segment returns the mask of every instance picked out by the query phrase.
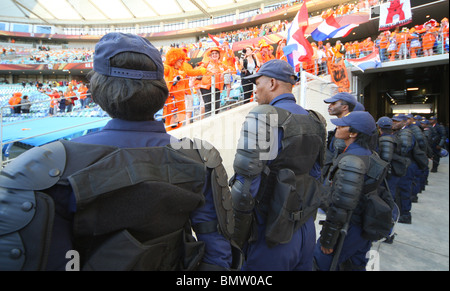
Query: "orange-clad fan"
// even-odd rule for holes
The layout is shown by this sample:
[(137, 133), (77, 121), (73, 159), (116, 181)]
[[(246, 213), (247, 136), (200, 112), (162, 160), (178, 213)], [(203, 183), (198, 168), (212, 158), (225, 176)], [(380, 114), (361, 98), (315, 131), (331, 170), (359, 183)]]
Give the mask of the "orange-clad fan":
[(424, 25), (426, 31), (422, 37), (422, 45), (424, 56), (432, 56), (433, 54), (433, 49), (436, 39), (436, 34), (438, 30), (436, 27), (438, 24), (434, 19), (430, 19), (432, 20), (427, 21)]
[(284, 53), (283, 49), (286, 45), (286, 39), (282, 38), (284, 39), (279, 40), (278, 43), (276, 53), (276, 59), (278, 59), (282, 60), (287, 61), (287, 59)]
[(272, 47), (268, 44), (267, 44), (265, 40), (261, 40), (258, 44), (259, 48), (259, 51), (256, 55), (261, 65), (273, 59), (275, 59), (275, 57), (274, 55), (270, 53), (270, 47)]
[(401, 32), (396, 35), (397, 48), (397, 52), (399, 59), (406, 59), (408, 54), (411, 36), (407, 27), (403, 27), (401, 31)]
[[(223, 89), (224, 85), (223, 78), (224, 73), (229, 73), (235, 69), (226, 66), (221, 60), (223, 59), (223, 51), (218, 47), (214, 47), (207, 50), (204, 55), (204, 58), (201, 65), (202, 67), (206, 68), (206, 72), (203, 76), (200, 87), (201, 92), (205, 105), (205, 113), (208, 114), (211, 112), (212, 101), (215, 105), (215, 113), (217, 113), (220, 106), (220, 93)], [(216, 95), (212, 96), (212, 77), (214, 74), (215, 90), (215, 94)]]
[(50, 103), (49, 114), (49, 115), (53, 115), (55, 112), (55, 106), (57, 109), (58, 103), (59, 105), (59, 100), (57, 100), (61, 97), (59, 93), (54, 89), (51, 94), (47, 94), (51, 99)]
[(228, 68), (230, 72), (224, 74), (224, 87), (226, 87), (226, 98), (228, 99), (230, 95), (232, 82), (232, 75), (237, 73), (237, 60), (235, 55), (233, 51), (230, 47), (228, 42), (224, 41), (220, 48), (223, 52), (222, 55), (222, 62), (224, 66)]
[(67, 112), (71, 112), (72, 111), (74, 106), (75, 106), (75, 101), (79, 99), (78, 98), (72, 88), (72, 86), (68, 86), (67, 90), (64, 92), (64, 96), (66, 99), (66, 110)]
[(390, 55), (389, 60), (391, 61), (395, 61), (396, 56), (397, 52), (397, 36), (396, 38), (397, 33), (397, 29), (389, 35), (389, 45), (387, 50), (389, 55)]
[(82, 83), (81, 83), (77, 91), (78, 92), (80, 97), (79, 97), (81, 104), (81, 108), (83, 108), (87, 107), (86, 101), (88, 88)]
[(21, 107), (16, 105), (21, 104), (21, 99), (22, 93), (20, 92), (15, 92), (11, 98), (10, 98), (8, 102), (11, 106), (10, 108), (11, 108), (12, 113), (20, 113), (21, 111)]
[(164, 106), (163, 113), (165, 117), (166, 130), (169, 131), (181, 127), (186, 117), (185, 90), (189, 87), (186, 77), (189, 76), (201, 75), (205, 73), (205, 69), (194, 69), (185, 63), (186, 57), (186, 53), (180, 48), (172, 48), (167, 52), (164, 67), (164, 77), (169, 90), (169, 95)]

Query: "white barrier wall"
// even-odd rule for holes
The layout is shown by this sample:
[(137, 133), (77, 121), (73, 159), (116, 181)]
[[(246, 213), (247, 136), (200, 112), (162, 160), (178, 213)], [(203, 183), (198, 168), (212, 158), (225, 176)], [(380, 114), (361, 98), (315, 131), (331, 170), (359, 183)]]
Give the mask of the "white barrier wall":
[(256, 101), (251, 103), (245, 104), (218, 114), (171, 131), (168, 133), (177, 138), (187, 137), (191, 139), (198, 138), (206, 141), (212, 144), (220, 153), (229, 178), (234, 174), (233, 167), (233, 163), (242, 125), (248, 112), (257, 105)]

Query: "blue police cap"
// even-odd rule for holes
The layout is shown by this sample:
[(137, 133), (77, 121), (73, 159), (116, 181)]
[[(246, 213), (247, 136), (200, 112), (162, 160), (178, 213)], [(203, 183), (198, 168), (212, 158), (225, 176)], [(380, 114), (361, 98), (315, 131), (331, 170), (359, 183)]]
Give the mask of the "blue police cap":
[[(160, 52), (146, 39), (140, 36), (133, 34), (129, 34), (116, 32), (112, 32), (103, 36), (96, 45), (95, 48), (93, 64), (93, 70), (103, 75), (115, 77), (134, 79), (159, 80), (164, 79), (164, 67)], [(122, 52), (127, 52), (138, 53), (146, 55), (155, 63), (157, 70), (155, 71), (146, 71), (111, 67), (110, 63), (110, 59)]]
[(386, 116), (382, 116), (384, 117), (379, 118), (377, 122), (377, 124), (380, 128), (387, 129), (392, 128), (393, 121), (392, 120), (392, 119)]
[(262, 76), (266, 76), (272, 78), (294, 85), (298, 80), (298, 78), (295, 73), (292, 67), (286, 61), (277, 59), (273, 59), (263, 64), (257, 73), (250, 75), (241, 79), (246, 79), (252, 81), (250, 82), (255, 82), (256, 79)]
[[(349, 93), (345, 92), (340, 92), (332, 97), (324, 100), (325, 103), (331, 103), (341, 100), (345, 101), (356, 106), (358, 102), (355, 96)], [(362, 107), (362, 104), (361, 105)]]
[(406, 115), (402, 113), (399, 113), (395, 114), (392, 118), (393, 121), (406, 121), (408, 119)]
[(349, 126), (364, 134), (371, 135), (376, 131), (376, 124), (374, 119), (370, 113), (365, 111), (354, 111), (349, 113), (341, 118), (329, 120), (335, 125), (338, 126)]

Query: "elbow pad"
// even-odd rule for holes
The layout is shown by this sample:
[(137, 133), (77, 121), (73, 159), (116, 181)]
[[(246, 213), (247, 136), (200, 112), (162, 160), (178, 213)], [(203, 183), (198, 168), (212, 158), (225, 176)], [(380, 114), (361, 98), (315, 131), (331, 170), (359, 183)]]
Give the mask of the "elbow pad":
[(404, 130), (400, 130), (399, 134), (400, 148), (400, 152), (402, 156), (407, 156), (412, 147), (413, 143), (413, 135), (411, 131), (412, 130), (406, 129), (402, 129)]
[(241, 249), (250, 237), (253, 219), (253, 211), (255, 204), (254, 199), (251, 194), (249, 190), (251, 182), (250, 178), (246, 178), (243, 184), (240, 180), (235, 179), (232, 186), (231, 191), (234, 213), (235, 225), (234, 231), (232, 237), (232, 239)]
[(332, 204), (337, 207), (347, 210), (353, 210), (357, 205), (364, 186), (364, 179), (367, 172), (367, 166), (361, 158), (353, 155), (344, 156), (339, 162), (338, 169), (335, 178), (332, 196)]
[(253, 109), (247, 116), (242, 128), (233, 167), (236, 173), (248, 177), (253, 177), (258, 175), (262, 172), (265, 165), (265, 161), (274, 159), (278, 153), (278, 139), (277, 135), (278, 131), (278, 117), (276, 109), (272, 106), (268, 105), (261, 105)]
[(383, 136), (379, 138), (379, 153), (381, 158), (385, 161), (389, 163), (390, 163), (393, 157), (394, 152), (395, 148), (395, 142), (392, 136)]

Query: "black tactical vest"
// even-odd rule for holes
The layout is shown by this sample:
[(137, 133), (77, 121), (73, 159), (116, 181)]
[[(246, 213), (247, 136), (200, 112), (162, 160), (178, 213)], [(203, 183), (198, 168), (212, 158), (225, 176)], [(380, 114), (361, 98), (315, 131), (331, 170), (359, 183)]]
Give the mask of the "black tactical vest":
[(322, 200), (319, 182), (308, 174), (317, 161), (322, 166), (325, 150), (326, 131), (324, 125), (315, 112), (311, 112), (307, 115), (293, 114), (286, 110), (275, 107), (278, 113), (278, 127), (283, 129), (282, 149), (274, 160), (266, 166), (256, 199), (256, 207), (258, 212), (267, 219), (266, 240), (269, 246), (290, 241), (293, 233), (313, 215), (314, 215)]
[[(54, 187), (70, 186), (75, 195), (77, 208), (73, 221), (74, 246), (79, 253), (83, 270), (186, 270), (195, 269), (202, 257), (204, 245), (192, 238), (189, 214), (204, 203), (203, 189), (206, 176), (210, 177), (218, 220), (214, 229), (220, 231), (226, 238), (230, 238), (234, 225), (230, 193), (227, 186), (227, 177), (218, 151), (211, 146), (204, 147), (201, 140), (184, 140), (179, 144), (162, 147), (121, 149), (113, 147), (61, 141), (27, 151), (3, 170), (0, 176), (0, 192), (7, 203), (0, 206), (0, 270), (45, 270), (53, 219), (54, 201), (46, 192), (51, 193)], [(208, 227), (197, 226), (201, 231)]]

